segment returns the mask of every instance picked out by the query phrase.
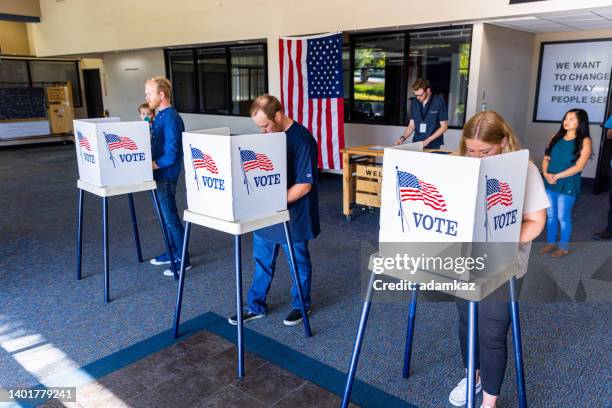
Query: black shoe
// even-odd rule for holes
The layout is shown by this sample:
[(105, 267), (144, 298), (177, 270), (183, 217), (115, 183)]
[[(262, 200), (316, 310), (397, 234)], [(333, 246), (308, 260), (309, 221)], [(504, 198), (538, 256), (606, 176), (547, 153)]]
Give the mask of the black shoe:
[[(293, 309), (285, 319), (282, 323), (289, 326), (293, 326), (298, 324), (302, 322), (303, 318), (302, 310), (300, 309)], [(308, 310), (306, 314), (310, 315), (311, 310)]]
[[(243, 323), (244, 323), (264, 317), (267, 313), (257, 314), (253, 313), (249, 311), (243, 311), (242, 319)], [(228, 323), (232, 324), (233, 325), (237, 325), (237, 315), (232, 316), (228, 318)]]

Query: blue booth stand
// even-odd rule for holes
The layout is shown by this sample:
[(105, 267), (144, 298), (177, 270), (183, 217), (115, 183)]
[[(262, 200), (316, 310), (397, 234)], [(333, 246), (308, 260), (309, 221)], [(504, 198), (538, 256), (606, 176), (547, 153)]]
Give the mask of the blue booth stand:
[[(107, 304), (110, 300), (109, 251), (108, 224), (108, 197), (127, 194), (132, 224), (133, 233), (137, 251), (138, 263), (143, 261), (136, 216), (132, 194), (136, 192), (146, 191), (150, 191), (158, 219), (159, 220), (167, 253), (171, 253), (167, 234), (159, 206), (158, 198), (156, 192), (156, 183), (152, 181), (143, 182), (138, 184), (118, 187), (99, 187), (81, 180), (77, 180), (78, 196), (77, 246), (76, 251), (77, 263), (76, 267), (77, 271), (77, 280), (80, 280), (82, 276), (82, 243), (83, 221), (84, 191), (86, 191), (94, 195), (101, 197), (102, 201), (103, 248), (104, 264), (104, 299)], [(171, 262), (171, 268), (177, 281), (178, 275), (175, 265)]]
[(298, 274), (289, 225), (289, 214), (287, 210), (281, 211), (267, 217), (244, 221), (227, 221), (186, 210), (184, 214), (185, 227), (184, 242), (182, 250), (182, 255), (173, 326), (173, 334), (176, 339), (179, 335), (179, 330), (185, 274), (185, 260), (188, 248), (191, 224), (195, 224), (233, 235), (235, 244), (235, 269), (236, 291), (237, 332), (238, 364), (238, 378), (244, 377), (244, 345), (242, 313), (242, 270), (241, 247), (241, 235), (273, 225), (283, 223), (287, 242), (289, 250), (290, 266), (293, 280), (295, 281), (303, 315), (303, 322), (305, 334), (308, 338), (312, 336), (308, 315), (305, 307), (302, 289)]
[[(510, 296), (509, 302), (512, 330), (513, 346), (515, 362), (519, 408), (527, 408), (520, 326), (516, 287), (516, 279), (513, 275), (508, 281)], [(468, 305), (467, 374), (466, 407), (475, 408), (476, 362), (476, 355), (478, 311), (478, 301), (470, 300)], [(361, 349), (363, 339), (373, 295), (373, 285), (376, 274), (371, 272), (357, 333), (345, 387), (342, 403), (343, 408), (348, 407)], [(409, 378), (412, 346), (417, 304), (418, 289), (413, 289), (411, 295), (408, 317), (403, 369), (403, 378)]]

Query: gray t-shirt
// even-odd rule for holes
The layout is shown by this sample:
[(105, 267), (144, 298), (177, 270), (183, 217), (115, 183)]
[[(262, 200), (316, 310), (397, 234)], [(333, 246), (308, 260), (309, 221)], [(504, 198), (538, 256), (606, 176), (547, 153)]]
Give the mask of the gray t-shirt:
[[(550, 203), (546, 193), (542, 178), (535, 164), (529, 161), (526, 182), (523, 207), (523, 214), (528, 214), (550, 207)], [(517, 277), (520, 278), (526, 274), (528, 266), (528, 262), (531, 248), (531, 242), (519, 246), (518, 259), (518, 273)]]

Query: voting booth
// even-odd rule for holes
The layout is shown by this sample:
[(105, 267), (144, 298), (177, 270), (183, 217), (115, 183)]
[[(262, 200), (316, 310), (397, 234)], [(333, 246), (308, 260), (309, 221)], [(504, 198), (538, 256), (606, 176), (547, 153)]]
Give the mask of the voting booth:
[[(403, 378), (409, 378), (412, 345), (418, 292), (424, 282), (434, 282), (444, 289), (434, 289), (468, 300), (466, 407), (475, 408), (475, 386), (478, 302), (504, 283), (509, 284), (511, 320), (519, 405), (525, 408), (526, 400), (515, 278), (518, 271), (518, 248), (528, 163), (528, 151), (524, 150), (482, 158), (427, 154), (403, 149), (389, 148), (384, 151), (379, 241), (379, 252), (370, 258), (370, 277), (341, 406), (348, 406), (372, 298), (375, 276), (380, 273), (413, 283), (409, 305), (403, 365)], [(417, 259), (410, 270), (403, 269), (390, 261), (381, 273), (371, 267), (376, 259), (391, 260), (398, 256), (404, 255)], [(464, 268), (467, 259), (480, 260), (480, 264), (472, 263), (470, 268)], [(461, 260), (462, 271), (458, 272), (458, 260)], [(448, 259), (450, 268), (443, 267)]]
[(227, 221), (240, 221), (264, 217), (287, 209), (286, 146), (286, 137), (283, 132), (259, 134), (231, 135), (229, 128), (218, 128), (206, 130), (198, 130), (183, 133), (183, 148), (188, 210)]
[(289, 266), (300, 300), (305, 336), (312, 337), (308, 315), (298, 274), (289, 225), (289, 213), (287, 209), (287, 181), (286, 136), (284, 132), (235, 135), (231, 135), (229, 127), (184, 132), (182, 137), (188, 209), (184, 211), (185, 231), (173, 326), (173, 336), (178, 338), (185, 280), (185, 263), (191, 227), (194, 224), (233, 235), (234, 239), (235, 272), (236, 282), (237, 374), (240, 379), (245, 374), (242, 305), (242, 270), (241, 239), (242, 235), (277, 224), (283, 224), (290, 259)]
[(148, 123), (144, 121), (121, 122), (118, 117), (74, 120), (75, 144), (80, 180), (99, 187), (118, 187), (153, 181), (153, 177), (151, 161), (151, 152), (150, 133)]
[[(480, 159), (449, 155), (436, 155), (392, 148), (384, 150), (383, 177), (379, 241), (380, 256), (391, 256), (399, 252), (406, 252), (411, 256), (482, 259), (485, 267), (457, 271), (453, 269), (441, 268), (438, 263), (422, 270), (464, 281), (479, 277), (481, 281), (493, 277), (497, 278), (479, 294), (483, 297), (516, 274), (518, 263), (517, 258), (524, 190), (528, 161), (528, 151), (524, 150)], [(389, 271), (391, 275), (404, 279), (408, 278), (405, 274)], [(415, 279), (420, 277), (415, 273), (409, 277)]]
[[(123, 122), (117, 117), (74, 120), (75, 145), (79, 174), (77, 185), (79, 195), (78, 200), (77, 253), (77, 280), (82, 278), (82, 242), (84, 190), (101, 198), (102, 204), (103, 253), (104, 257), (104, 302), (110, 302), (109, 250), (108, 211), (108, 197), (127, 195), (138, 262), (143, 262), (134, 203), (133, 193), (147, 191), (151, 194), (162, 232), (166, 253), (171, 253), (167, 234), (160, 209), (153, 175), (149, 124), (144, 121)], [(179, 279), (175, 264), (171, 263), (170, 267), (176, 279)]]

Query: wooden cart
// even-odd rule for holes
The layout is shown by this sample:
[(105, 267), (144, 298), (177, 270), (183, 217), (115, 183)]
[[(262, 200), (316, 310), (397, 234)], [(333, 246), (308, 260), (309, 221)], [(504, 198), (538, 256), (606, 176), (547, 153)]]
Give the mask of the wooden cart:
[[(384, 150), (380, 149), (373, 149), (376, 145), (370, 144), (365, 145), (349, 147), (342, 149), (343, 165), (343, 214), (349, 222), (352, 215), (352, 208), (356, 205), (361, 205), (371, 207), (380, 207), (380, 195), (382, 183), (382, 165), (376, 163), (378, 157), (384, 156)], [(432, 152), (432, 149), (425, 149), (424, 152)], [(449, 152), (443, 150), (438, 151)]]

